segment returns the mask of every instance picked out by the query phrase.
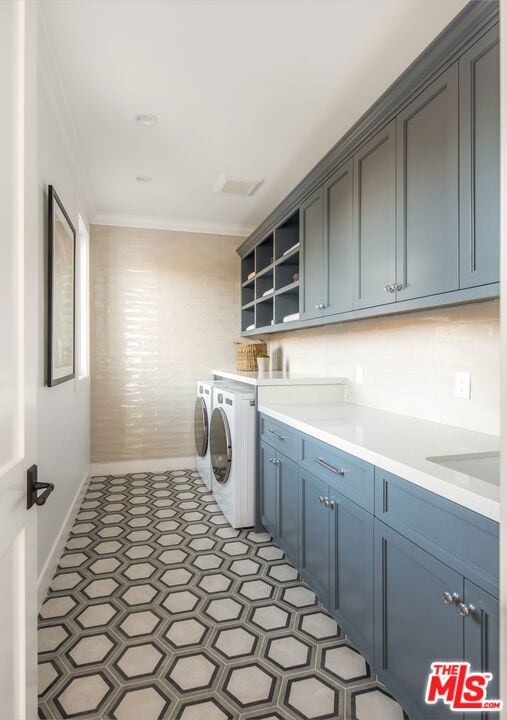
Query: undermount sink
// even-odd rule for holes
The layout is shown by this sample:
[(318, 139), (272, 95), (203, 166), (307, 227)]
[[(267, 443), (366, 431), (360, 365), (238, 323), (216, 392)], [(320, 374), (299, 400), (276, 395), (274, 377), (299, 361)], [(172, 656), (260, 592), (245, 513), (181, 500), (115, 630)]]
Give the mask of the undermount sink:
[(427, 460), (495, 485), (499, 485), (500, 475), (499, 452), (470, 453), (442, 456), (427, 457)]

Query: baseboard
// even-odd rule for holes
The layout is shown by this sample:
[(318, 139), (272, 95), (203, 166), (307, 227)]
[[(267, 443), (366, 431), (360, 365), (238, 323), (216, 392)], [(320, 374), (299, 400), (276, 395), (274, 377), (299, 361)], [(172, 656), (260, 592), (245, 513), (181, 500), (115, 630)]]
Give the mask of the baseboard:
[(82, 497), (86, 490), (86, 486), (91, 474), (91, 465), (78, 485), (78, 487), (72, 502), (65, 517), (46, 561), (39, 575), (37, 583), (37, 591), (39, 608), (42, 604), (47, 594), (49, 586), (56, 570), (60, 558), (63, 552), (66, 541), (82, 502)]
[(92, 476), (111, 475), (116, 475), (143, 472), (158, 472), (187, 469), (195, 469), (196, 465), (195, 456), (189, 457), (176, 457), (152, 459), (145, 459), (126, 461), (117, 461), (102, 463), (92, 463), (91, 470)]

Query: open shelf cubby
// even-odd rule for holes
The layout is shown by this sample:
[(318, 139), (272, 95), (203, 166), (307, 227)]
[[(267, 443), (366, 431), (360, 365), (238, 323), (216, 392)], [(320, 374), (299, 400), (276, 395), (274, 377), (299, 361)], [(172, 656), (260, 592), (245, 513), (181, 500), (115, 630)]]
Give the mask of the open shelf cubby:
[(284, 257), (284, 253), (288, 253), (294, 246), (299, 244), (299, 210), (279, 227), (275, 229), (274, 233), (275, 241), (275, 260), (277, 261)]
[(242, 310), (241, 315), (241, 324), (243, 333), (249, 329), (254, 329), (250, 326), (255, 326), (255, 304), (250, 307)]
[(275, 266), (275, 289), (279, 290), (287, 286), (299, 281), (300, 264), (299, 259), (299, 251), (296, 251), (284, 261)]
[(256, 307), (256, 321), (255, 319), (256, 328), (260, 328), (270, 326), (274, 318), (273, 309), (274, 307), (273, 298), (268, 298), (260, 302), (257, 302)]
[(286, 316), (292, 315), (299, 312), (299, 285), (295, 285), (295, 286), (280, 294), (277, 294), (275, 298), (275, 324), (281, 324)]
[(253, 279), (251, 282), (241, 288), (241, 305), (243, 306), (249, 304), (255, 300), (255, 282)]
[(270, 234), (265, 240), (256, 247), (255, 252), (255, 268), (257, 274), (274, 263), (274, 257), (273, 234)]
[(246, 282), (251, 274), (255, 272), (255, 250), (251, 250), (253, 251), (247, 255), (242, 259), (241, 264), (241, 279), (242, 283)]
[(264, 293), (270, 290), (274, 290), (274, 277), (273, 270), (267, 272), (256, 278), (255, 285), (255, 296), (257, 300), (261, 300), (264, 296)]

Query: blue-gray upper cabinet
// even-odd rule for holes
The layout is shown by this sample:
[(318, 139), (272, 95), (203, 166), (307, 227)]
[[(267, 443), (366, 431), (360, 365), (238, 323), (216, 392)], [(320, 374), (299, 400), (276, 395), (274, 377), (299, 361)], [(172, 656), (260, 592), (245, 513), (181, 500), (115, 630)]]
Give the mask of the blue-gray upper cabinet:
[(354, 157), (354, 276), (355, 283), (354, 296), (354, 308), (364, 308), (392, 303), (397, 298), (393, 287), (396, 279), (396, 167), (395, 121), (392, 121), (360, 149)]
[(353, 276), (353, 159), (340, 167), (324, 185), (324, 254), (323, 258), (327, 291), (324, 303), (327, 307), (323, 310), (325, 315), (331, 315), (352, 310), (354, 297)]
[(498, 26), (489, 31), (462, 56), (459, 61), (460, 81), (460, 287), (465, 288), (499, 281), (499, 249), (500, 169), (499, 123), (500, 119), (499, 102), (499, 49)]
[(424, 695), (431, 663), (437, 660), (455, 661), (462, 659), (464, 654), (463, 619), (458, 613), (455, 603), (447, 604), (443, 601), (443, 593), (456, 594), (463, 598), (463, 577), (447, 566), (375, 518), (375, 658), (375, 668), (380, 678), (396, 696), (412, 720), (444, 720), (448, 718), (463, 718), (441, 703), (432, 706), (425, 704)]
[(458, 64), (455, 63), (401, 111), (396, 120), (397, 150), (397, 300), (411, 299), (459, 289), (458, 253), (459, 244), (458, 229), (459, 219), (458, 196), (459, 192), (458, 109)]
[(324, 240), (323, 187), (313, 194), (300, 206), (300, 241), (303, 257), (303, 285), (301, 319), (308, 319), (319, 317), (323, 314), (324, 307), (327, 303), (326, 297), (327, 291), (324, 280)]

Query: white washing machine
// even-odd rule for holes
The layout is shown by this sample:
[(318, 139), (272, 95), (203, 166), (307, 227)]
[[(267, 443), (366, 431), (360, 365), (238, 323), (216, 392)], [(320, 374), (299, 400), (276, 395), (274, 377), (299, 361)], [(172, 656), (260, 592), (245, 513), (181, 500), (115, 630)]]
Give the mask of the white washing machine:
[(230, 388), (215, 386), (213, 390), (213, 411), (211, 417), (209, 437), (212, 477), (212, 489), (217, 503), (233, 528), (250, 527), (254, 525), (255, 483), (255, 390), (247, 388)]
[(209, 428), (213, 407), (213, 395), (212, 391), (214, 386), (221, 387), (234, 387), (238, 384), (230, 380), (197, 380), (197, 395), (194, 407), (194, 438), (195, 446), (196, 468), (209, 490), (213, 487), (211, 481), (212, 475), (209, 447)]

